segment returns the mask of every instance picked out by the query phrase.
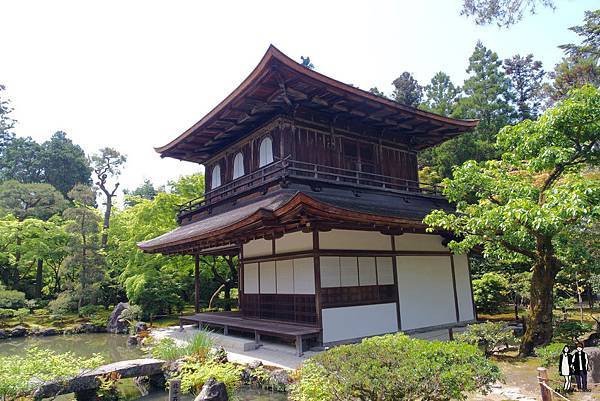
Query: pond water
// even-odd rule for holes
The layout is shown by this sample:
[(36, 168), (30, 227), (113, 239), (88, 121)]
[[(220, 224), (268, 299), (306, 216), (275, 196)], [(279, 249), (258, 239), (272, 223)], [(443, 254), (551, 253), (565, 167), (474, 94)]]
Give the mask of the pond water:
[[(37, 346), (38, 348), (49, 349), (59, 353), (70, 351), (81, 357), (88, 357), (99, 353), (107, 363), (130, 359), (146, 357), (139, 347), (132, 347), (127, 345), (127, 335), (121, 335), (101, 333), (98, 334), (64, 335), (44, 337), (29, 337), (5, 340), (0, 340), (0, 356), (5, 356), (21, 354), (29, 347)], [(289, 398), (284, 394), (249, 388), (245, 387), (240, 390), (237, 396), (237, 401), (284, 401)], [(157, 391), (143, 397), (140, 396), (139, 392), (130, 379), (125, 379), (121, 385), (127, 400), (152, 401), (164, 401), (168, 398), (165, 392)], [(182, 396), (181, 401), (194, 401), (194, 396)]]

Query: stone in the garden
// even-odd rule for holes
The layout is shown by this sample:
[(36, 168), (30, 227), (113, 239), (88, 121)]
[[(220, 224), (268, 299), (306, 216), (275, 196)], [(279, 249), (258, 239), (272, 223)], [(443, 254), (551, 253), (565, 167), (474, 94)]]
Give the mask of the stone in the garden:
[(228, 401), (228, 396), (225, 384), (222, 382), (217, 382), (214, 378), (210, 378), (204, 385), (199, 395), (195, 399), (195, 401)]
[(586, 346), (585, 351), (589, 357), (591, 370), (588, 373), (588, 380), (592, 383), (600, 383), (600, 347), (593, 347), (587, 348)]
[(140, 321), (135, 324), (135, 333), (138, 334), (141, 332), (143, 332), (148, 330), (148, 327), (146, 323)]
[(13, 328), (10, 333), (10, 337), (16, 338), (18, 337), (22, 337), (26, 336), (28, 332), (27, 328), (26, 328), (22, 326), (17, 326)]
[(279, 369), (271, 372), (270, 375), (269, 383), (273, 390), (282, 392), (287, 390), (290, 383), (290, 379), (288, 370), (283, 369)]
[(9, 335), (6, 331), (2, 330), (0, 330), (0, 340), (5, 339), (9, 337)]
[(129, 336), (127, 340), (127, 345), (130, 346), (134, 346), (138, 345), (138, 340), (137, 336)]
[(52, 328), (41, 328), (36, 334), (36, 335), (45, 337), (49, 336), (53, 336), (59, 334), (60, 334), (59, 330)]
[(252, 370), (254, 370), (262, 366), (263, 365), (262, 361), (258, 360), (254, 360), (248, 364), (248, 368)]
[(128, 331), (128, 323), (120, 319), (121, 315), (124, 310), (129, 308), (129, 304), (121, 302), (116, 305), (113, 311), (110, 316), (107, 326), (106, 330), (110, 333), (121, 334), (126, 334)]

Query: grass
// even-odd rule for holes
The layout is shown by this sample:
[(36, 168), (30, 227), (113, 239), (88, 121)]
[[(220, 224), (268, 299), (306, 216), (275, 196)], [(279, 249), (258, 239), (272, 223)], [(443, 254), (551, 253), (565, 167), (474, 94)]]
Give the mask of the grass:
[(188, 356), (192, 356), (197, 359), (204, 360), (209, 351), (213, 345), (213, 341), (208, 331), (202, 331), (197, 334), (185, 345), (177, 345), (173, 339), (169, 338), (164, 338), (158, 341), (151, 349), (151, 353), (154, 358), (160, 359), (168, 361), (173, 361)]
[(59, 320), (49, 314), (40, 314), (42, 315), (29, 314), (23, 318), (22, 322), (17, 318), (0, 319), (0, 329), (9, 329), (18, 326), (22, 326), (31, 329), (51, 328), (64, 329), (72, 328), (84, 323), (88, 323), (93, 320), (103, 320), (107, 321), (111, 311), (101, 310), (93, 318), (87, 317), (81, 317), (74, 313), (70, 313), (65, 315)]

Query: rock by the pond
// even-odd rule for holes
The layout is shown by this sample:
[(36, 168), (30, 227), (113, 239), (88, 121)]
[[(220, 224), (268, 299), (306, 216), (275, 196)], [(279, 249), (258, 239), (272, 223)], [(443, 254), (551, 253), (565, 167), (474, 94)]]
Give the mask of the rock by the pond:
[(216, 381), (214, 378), (210, 378), (204, 385), (199, 395), (195, 399), (195, 401), (228, 401), (228, 397), (226, 387), (224, 383)]
[(127, 340), (127, 345), (131, 346), (135, 346), (138, 345), (138, 340), (137, 336), (129, 336)]
[(227, 352), (226, 351), (222, 346), (219, 346), (209, 351), (209, 358), (215, 361), (220, 363), (224, 363), (228, 362)]
[(36, 332), (35, 331), (35, 335), (44, 337), (57, 335), (62, 333), (60, 331), (54, 328), (43, 328)]
[(262, 361), (258, 360), (254, 360), (248, 364), (248, 368), (252, 370), (254, 370), (262, 366), (263, 365)]
[(10, 332), (10, 337), (14, 338), (26, 336), (28, 332), (27, 328), (26, 328), (22, 326), (15, 326)]
[(288, 387), (291, 382), (288, 371), (284, 369), (279, 369), (271, 372), (269, 379), (271, 388), (275, 391), (287, 391)]
[(0, 330), (0, 340), (5, 339), (9, 337), (9, 335), (6, 331), (2, 330)]
[(121, 302), (116, 305), (113, 311), (110, 316), (106, 329), (108, 333), (122, 334), (126, 334), (128, 331), (128, 323), (120, 319), (121, 314), (125, 309), (129, 308), (129, 304)]
[(148, 330), (148, 327), (146, 323), (140, 321), (135, 324), (135, 333), (138, 334), (141, 332), (143, 332)]

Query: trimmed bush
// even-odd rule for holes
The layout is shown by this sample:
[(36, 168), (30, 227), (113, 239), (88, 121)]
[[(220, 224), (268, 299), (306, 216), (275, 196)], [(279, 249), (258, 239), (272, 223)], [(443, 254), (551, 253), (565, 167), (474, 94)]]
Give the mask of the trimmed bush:
[(542, 367), (551, 368), (558, 365), (560, 355), (566, 344), (560, 343), (551, 343), (551, 344), (541, 347), (535, 349), (535, 353), (540, 359)]
[(503, 276), (494, 272), (487, 272), (479, 279), (473, 280), (473, 294), (476, 305), (480, 310), (488, 312), (498, 312), (503, 304), (508, 301), (509, 289), (509, 281)]
[(394, 400), (414, 400), (418, 399), (431, 401), (464, 400), (468, 392), (479, 391), (488, 392), (491, 384), (500, 378), (500, 369), (488, 360), (484, 356), (475, 346), (460, 342), (442, 342), (413, 339), (403, 334), (392, 334), (363, 340), (360, 344), (338, 346), (311, 358), (304, 363), (299, 372), (299, 382), (292, 387), (291, 399), (298, 401)]
[(507, 347), (510, 343), (515, 343), (516, 339), (506, 323), (498, 322), (485, 322), (485, 323), (469, 325), (466, 331), (455, 336), (457, 340), (463, 342), (483, 348), (485, 355), (488, 356), (492, 355), (494, 351), (503, 346)]
[(0, 308), (13, 309), (18, 309), (26, 306), (26, 302), (25, 293), (19, 291), (13, 290), (0, 290)]
[(556, 324), (553, 335), (556, 340), (560, 340), (568, 342), (572, 342), (576, 340), (583, 335), (591, 331), (592, 331), (592, 324), (591, 323), (572, 321), (564, 321)]
[(209, 362), (186, 362), (182, 367), (178, 377), (181, 381), (181, 388), (184, 393), (191, 393), (198, 394), (204, 384), (208, 379), (212, 378), (225, 384), (230, 399), (234, 399), (235, 390), (241, 386), (242, 382), (241, 377), (243, 369), (240, 365), (236, 365), (231, 363), (219, 363), (211, 361)]

